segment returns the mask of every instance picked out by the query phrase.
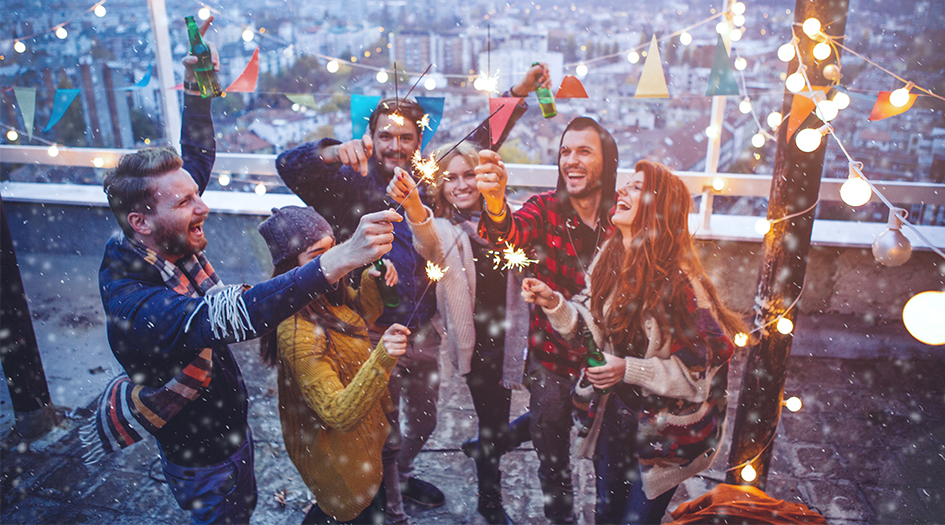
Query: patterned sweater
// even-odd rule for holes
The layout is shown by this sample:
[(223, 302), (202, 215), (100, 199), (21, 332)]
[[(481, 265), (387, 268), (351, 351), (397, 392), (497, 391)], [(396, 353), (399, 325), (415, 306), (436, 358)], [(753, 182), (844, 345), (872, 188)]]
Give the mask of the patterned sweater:
[[(278, 375), (280, 415), (287, 452), (322, 510), (339, 521), (346, 521), (354, 518), (367, 507), (378, 490), (382, 479), (381, 451), (390, 429), (385, 414), (393, 409), (387, 387), (389, 376), (397, 360), (386, 353), (382, 342), (371, 352), (366, 324), (375, 321), (382, 311), (382, 304), (374, 279), (367, 276), (366, 269), (361, 281), (360, 299), (364, 316), (347, 306), (328, 306), (331, 312), (354, 328), (353, 333), (331, 331), (327, 333), (302, 312), (278, 325), (277, 336), (279, 356)], [(359, 292), (347, 287), (348, 296), (356, 300)]]

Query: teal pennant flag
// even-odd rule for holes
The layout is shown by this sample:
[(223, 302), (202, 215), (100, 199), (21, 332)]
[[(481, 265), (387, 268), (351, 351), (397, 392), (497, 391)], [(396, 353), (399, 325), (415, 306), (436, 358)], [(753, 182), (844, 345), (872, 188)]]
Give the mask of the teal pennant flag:
[(430, 141), (436, 132), (443, 115), (445, 97), (426, 97), (416, 96), (416, 100), (428, 117), (424, 123), (423, 136), (421, 147), (421, 152)]
[(148, 67), (142, 79), (133, 85), (121, 89), (129, 91), (134, 90), (138, 90), (148, 86), (151, 80), (152, 74), (152, 66), (148, 64)]
[(351, 94), (351, 110), (352, 132), (353, 139), (359, 139), (363, 136), (368, 125), (371, 114), (373, 113), (381, 99), (379, 96), (370, 96)]
[(708, 82), (708, 87), (706, 92), (706, 96), (740, 95), (730, 61), (721, 35), (719, 35), (714, 57), (713, 63)]
[(79, 89), (61, 89), (56, 90), (51, 116), (49, 121), (43, 131), (43, 133), (47, 132), (55, 125), (56, 125), (63, 116), (80, 91)]

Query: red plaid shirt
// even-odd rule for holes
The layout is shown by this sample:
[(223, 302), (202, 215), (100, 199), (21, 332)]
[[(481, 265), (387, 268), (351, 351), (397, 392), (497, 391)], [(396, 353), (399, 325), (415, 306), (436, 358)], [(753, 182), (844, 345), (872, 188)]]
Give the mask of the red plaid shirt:
[[(560, 202), (555, 192), (551, 191), (533, 196), (514, 214), (509, 209), (503, 224), (497, 224), (483, 212), (479, 226), (479, 235), (497, 246), (508, 244), (531, 251), (537, 256), (536, 277), (568, 299), (585, 289), (585, 270), (590, 264), (598, 248), (606, 238), (610, 214), (603, 213), (596, 230), (583, 223), (571, 206)], [(542, 308), (534, 308), (529, 331), (529, 354), (557, 375), (577, 377), (585, 356), (583, 344), (570, 344), (552, 328)]]

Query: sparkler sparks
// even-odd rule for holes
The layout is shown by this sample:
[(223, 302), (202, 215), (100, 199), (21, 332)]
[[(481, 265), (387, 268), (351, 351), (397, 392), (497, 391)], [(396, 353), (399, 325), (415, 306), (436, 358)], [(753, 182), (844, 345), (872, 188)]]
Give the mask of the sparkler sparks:
[(420, 130), (426, 129), (433, 130), (430, 126), (430, 118), (429, 114), (424, 114), (421, 120), (417, 121), (417, 124)]
[(420, 174), (420, 181), (429, 183), (431, 184), (435, 182), (435, 175), (439, 167), (436, 161), (435, 154), (431, 154), (429, 159), (424, 159), (418, 150), (415, 149), (411, 162), (416, 172)]
[(519, 272), (531, 264), (539, 262), (536, 260), (530, 259), (524, 250), (520, 248), (516, 248), (508, 244), (501, 252), (492, 250), (488, 253), (493, 258), (494, 269), (499, 269), (506, 270), (514, 267)]
[(426, 272), (427, 276), (431, 281), (436, 282), (440, 280), (445, 274), (445, 272), (450, 268), (441, 268), (437, 265), (430, 261), (427, 261), (426, 268)]
[(403, 126), (406, 118), (397, 111), (394, 112), (388, 115), (388, 118), (393, 122), (400, 126)]

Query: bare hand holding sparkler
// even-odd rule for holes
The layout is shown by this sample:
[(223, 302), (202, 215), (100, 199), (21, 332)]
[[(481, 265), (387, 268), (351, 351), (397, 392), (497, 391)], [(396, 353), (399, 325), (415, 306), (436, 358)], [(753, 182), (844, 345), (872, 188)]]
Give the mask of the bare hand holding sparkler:
[(547, 284), (535, 278), (528, 277), (523, 280), (522, 289), (522, 295), (526, 302), (531, 303), (544, 308), (553, 309), (557, 307), (560, 301), (558, 294), (554, 293)]
[(505, 217), (505, 194), (508, 176), (505, 166), (498, 153), (488, 150), (484, 150), (479, 153), (479, 165), (473, 169), (476, 174), (477, 186), (484, 199), (485, 210), (494, 220), (498, 221)]
[(389, 197), (403, 207), (408, 219), (414, 223), (419, 223), (425, 221), (428, 215), (427, 211), (424, 207), (416, 190), (417, 184), (413, 179), (410, 174), (399, 168), (395, 168), (393, 176), (387, 188), (387, 193)]

